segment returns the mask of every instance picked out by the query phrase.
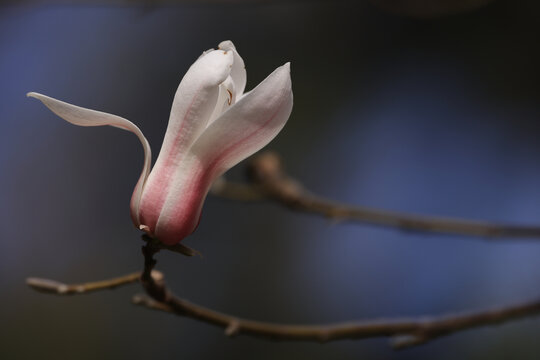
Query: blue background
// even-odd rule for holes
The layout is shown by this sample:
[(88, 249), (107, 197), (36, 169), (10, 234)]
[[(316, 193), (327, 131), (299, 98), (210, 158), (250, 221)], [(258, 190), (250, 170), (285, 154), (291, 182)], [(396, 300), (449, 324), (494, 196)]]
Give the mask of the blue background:
[[(277, 66), (291, 60), (295, 105), (288, 125), (268, 147), (281, 153), (288, 171), (314, 192), (344, 202), (392, 210), (523, 224), (540, 224), (540, 93), (538, 5), (531, 1), (497, 1), (475, 12), (436, 19), (416, 19), (393, 16), (363, 2), (316, 2), (245, 4), (185, 4), (174, 6), (0, 6), (0, 217), (2, 224), (0, 247), (0, 354), (3, 359), (37, 358), (116, 359), (179, 358), (192, 359), (360, 359), (539, 359), (539, 320), (525, 320), (494, 328), (471, 330), (402, 352), (391, 351), (386, 338), (325, 344), (272, 342), (246, 337), (226, 338), (220, 329), (188, 319), (153, 312), (130, 305), (131, 295), (141, 291), (135, 286), (76, 297), (58, 297), (39, 294), (24, 286), (26, 276), (40, 276), (68, 282), (93, 281), (141, 269), (139, 232), (132, 227), (127, 206), (142, 164), (142, 150), (135, 136), (112, 128), (81, 128), (67, 124), (25, 94), (34, 90), (75, 104), (124, 116), (139, 125), (157, 154), (165, 129), (173, 95), (183, 74), (200, 53), (226, 39), (234, 40), (248, 68), (248, 88), (252, 88)], [(427, 315), (496, 306), (536, 297), (540, 294), (540, 242), (511, 239), (495, 243), (457, 236), (414, 233), (350, 224), (336, 224), (315, 216), (291, 212), (271, 203), (247, 204), (209, 197), (199, 229), (184, 243), (201, 251), (205, 257), (188, 259), (177, 254), (159, 253), (159, 267), (176, 293), (192, 301), (239, 316), (275, 322), (316, 323), (385, 317)], [(242, 180), (245, 166), (241, 164), (227, 176)]]

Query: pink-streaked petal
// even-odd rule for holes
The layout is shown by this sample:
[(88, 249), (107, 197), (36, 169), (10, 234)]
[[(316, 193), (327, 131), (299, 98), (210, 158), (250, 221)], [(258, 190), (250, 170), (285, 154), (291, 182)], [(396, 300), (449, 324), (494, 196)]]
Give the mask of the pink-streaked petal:
[(205, 129), (217, 104), (221, 85), (229, 76), (234, 58), (232, 51), (214, 50), (205, 53), (192, 65), (180, 83), (173, 102), (169, 122), (162, 147), (153, 169), (146, 182), (141, 200), (140, 224), (150, 228), (149, 234), (154, 233), (164, 203), (175, 180), (175, 172), (181, 165), (190, 147)]
[(231, 72), (231, 76), (235, 84), (237, 96), (241, 96), (245, 89), (247, 79), (247, 75), (246, 71), (245, 64), (242, 58), (239, 54), (231, 40), (227, 40), (220, 43), (218, 47), (219, 49), (228, 51), (232, 51), (234, 55), (234, 59), (233, 66)]
[(254, 89), (244, 96), (212, 123), (192, 147), (190, 152), (204, 165), (209, 176), (212, 180), (242, 160), (259, 150), (267, 144), (276, 136), (286, 123), (292, 110), (293, 98), (290, 75), (290, 67), (288, 63), (278, 68)]
[(138, 217), (141, 196), (144, 184), (150, 172), (151, 160), (151, 150), (148, 142), (138, 127), (128, 120), (118, 116), (77, 106), (34, 92), (31, 92), (26, 95), (38, 99), (54, 113), (65, 120), (73, 124), (81, 126), (103, 126), (108, 125), (116, 127), (132, 132), (139, 138), (144, 150), (144, 165), (141, 174), (134, 191), (131, 202), (131, 212), (134, 223), (139, 226)]
[(210, 180), (206, 175), (204, 168), (196, 157), (188, 155), (172, 175), (172, 180), (171, 185), (168, 189), (167, 197), (161, 209), (159, 219), (153, 231), (156, 238), (167, 244), (174, 244), (179, 242), (194, 231), (198, 225), (202, 207), (210, 186)]

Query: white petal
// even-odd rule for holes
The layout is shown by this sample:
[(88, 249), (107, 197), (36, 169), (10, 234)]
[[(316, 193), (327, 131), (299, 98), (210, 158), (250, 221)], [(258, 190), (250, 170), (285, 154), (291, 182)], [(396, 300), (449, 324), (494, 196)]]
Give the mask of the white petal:
[(230, 75), (223, 83), (219, 85), (219, 93), (217, 102), (213, 112), (207, 125), (208, 126), (220, 116), (226, 110), (236, 102), (236, 97), (235, 84)]
[(198, 60), (199, 59), (209, 53), (215, 50), (214, 48), (210, 48), (210, 49), (203, 51), (203, 53), (199, 56)]
[(247, 76), (244, 62), (236, 49), (234, 45), (231, 40), (227, 40), (220, 43), (218, 47), (220, 49), (228, 51), (232, 51), (234, 55), (234, 60), (232, 69), (231, 76), (234, 82), (238, 98), (242, 95), (245, 89), (247, 78)]
[(183, 78), (178, 88), (173, 101), (169, 122), (161, 150), (156, 165), (160, 163), (165, 158), (176, 157), (190, 147), (205, 128), (215, 107), (219, 92), (219, 85), (230, 75), (233, 59), (233, 53), (215, 49), (200, 57), (190, 68)]
[(138, 212), (142, 190), (145, 181), (150, 171), (151, 161), (151, 150), (148, 142), (138, 127), (128, 120), (118, 116), (98, 111), (88, 109), (77, 106), (34, 92), (31, 92), (26, 95), (35, 98), (39, 100), (53, 112), (60, 117), (73, 124), (81, 126), (101, 126), (108, 125), (120, 128), (132, 132), (138, 137), (142, 144), (144, 149), (144, 165), (138, 182), (135, 189), (132, 200), (131, 209), (133, 216), (138, 216)]
[(250, 155), (262, 148), (276, 136), (285, 124), (292, 110), (293, 98), (291, 84), (289, 63), (278, 68), (254, 89), (243, 97), (220, 117), (212, 123), (191, 148), (191, 153), (207, 166), (211, 178), (216, 177)]

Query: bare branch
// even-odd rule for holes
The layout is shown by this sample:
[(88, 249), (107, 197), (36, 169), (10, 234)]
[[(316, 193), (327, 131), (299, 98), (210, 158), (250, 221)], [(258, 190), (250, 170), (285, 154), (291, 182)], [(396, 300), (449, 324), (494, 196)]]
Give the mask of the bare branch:
[(151, 274), (156, 263), (153, 257), (159, 249), (152, 247), (152, 242), (143, 247), (143, 253), (145, 257), (145, 269), (142, 278), (143, 285), (149, 297), (139, 295), (133, 298), (133, 303), (145, 307), (199, 320), (223, 328), (227, 337), (242, 334), (278, 340), (327, 342), (342, 339), (354, 339), (378, 337), (389, 337), (393, 340), (392, 345), (396, 348), (402, 348), (422, 344), (436, 338), (471, 328), (494, 325), (540, 314), (540, 299), (525, 303), (499, 308), (475, 312), (463, 313), (434, 317), (429, 317), (406, 319), (381, 319), (366, 321), (341, 323), (326, 325), (285, 325), (261, 322), (239, 318), (194, 304), (173, 295), (166, 287), (162, 277), (157, 280), (153, 277), (144, 274)]
[(506, 225), (480, 221), (473, 221), (462, 219), (401, 213), (339, 203), (311, 194), (298, 182), (287, 175), (283, 169), (280, 158), (275, 153), (267, 152), (254, 158), (250, 166), (250, 173), (254, 184), (241, 184), (229, 182), (222, 180), (212, 188), (212, 193), (225, 198), (246, 201), (256, 201), (262, 199), (272, 200), (290, 209), (320, 215), (338, 221), (353, 221), (372, 225), (398, 228), (404, 230), (443, 233), (479, 237), (489, 239), (514, 238), (540, 238), (540, 226), (524, 226)]
[(27, 285), (37, 291), (62, 295), (71, 295), (87, 293), (107, 289), (113, 289), (117, 287), (138, 282), (142, 272), (135, 272), (127, 275), (100, 281), (77, 284), (67, 284), (58, 282), (53, 280), (38, 278), (27, 278), (26, 281)]
[[(61, 295), (68, 295), (83, 294), (101, 290), (112, 289), (117, 287), (139, 282), (142, 276), (151, 277), (153, 281), (158, 282), (163, 279), (163, 274), (157, 270), (153, 270), (148, 273), (142, 272), (136, 272), (113, 278), (99, 281), (76, 284), (66, 284), (54, 280), (39, 278), (26, 278), (26, 284), (36, 291)], [(199, 252), (181, 244), (171, 245), (166, 245), (144, 234), (142, 238), (154, 251), (165, 250), (176, 252), (188, 256), (200, 255)]]
[(379, 319), (323, 325), (289, 325), (261, 322), (240, 318), (215, 311), (174, 296), (165, 285), (163, 274), (155, 269), (156, 261), (153, 256), (163, 248), (154, 241), (147, 241), (143, 249), (145, 263), (143, 271), (107, 280), (70, 285), (47, 279), (29, 278), (26, 283), (37, 291), (62, 295), (82, 294), (105, 289), (110, 289), (140, 281), (149, 297), (138, 295), (133, 298), (133, 303), (148, 308), (191, 318), (223, 328), (225, 335), (233, 337), (241, 334), (277, 340), (326, 342), (344, 339), (358, 339), (378, 337), (389, 337), (394, 348), (398, 349), (423, 344), (437, 338), (468, 329), (499, 324), (524, 318), (540, 315), (540, 299), (520, 304), (480, 311), (429, 317), (413, 318)]
[(416, 319), (380, 319), (368, 321), (339, 323), (326, 325), (286, 325), (267, 323), (243, 319), (221, 313), (175, 297), (170, 297), (163, 303), (142, 295), (137, 295), (131, 300), (134, 304), (157, 310), (195, 319), (224, 328), (226, 336), (233, 336), (241, 334), (256, 336), (276, 340), (325, 342), (343, 339), (356, 339), (378, 337), (391, 337), (393, 348), (403, 348), (422, 344), (439, 337), (449, 335), (456, 332), (472, 328), (494, 325), (540, 314), (540, 299), (533, 302), (485, 311), (434, 317), (427, 317)]

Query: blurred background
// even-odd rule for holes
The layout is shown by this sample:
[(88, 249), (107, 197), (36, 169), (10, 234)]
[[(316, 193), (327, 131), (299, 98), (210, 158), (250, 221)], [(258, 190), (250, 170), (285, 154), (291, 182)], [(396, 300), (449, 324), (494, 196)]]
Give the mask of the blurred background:
[[(291, 60), (295, 107), (286, 128), (267, 148), (280, 152), (289, 172), (314, 192), (343, 202), (392, 210), (521, 224), (540, 224), (540, 97), (539, 4), (535, 1), (443, 1), (439, 7), (422, 1), (280, 1), (158, 2), (134, 1), (100, 2), (6, 2), (0, 5), (0, 216), (3, 224), (0, 245), (0, 358), (5, 359), (427, 359), (539, 359), (539, 319), (520, 320), (499, 327), (470, 330), (404, 351), (392, 352), (386, 339), (340, 341), (328, 344), (273, 342), (242, 336), (229, 340), (219, 328), (130, 305), (130, 296), (141, 291), (138, 285), (83, 296), (61, 297), (39, 294), (25, 287), (25, 277), (36, 276), (71, 282), (98, 280), (141, 269), (141, 241), (129, 218), (129, 200), (142, 165), (142, 150), (135, 136), (112, 128), (83, 128), (70, 125), (24, 94), (34, 90), (75, 104), (124, 116), (142, 128), (156, 156), (163, 137), (173, 95), (183, 74), (200, 53), (226, 39), (233, 40), (247, 64), (249, 90), (279, 65)], [(192, 301), (239, 316), (275, 322), (317, 323), (386, 317), (436, 314), (495, 306), (536, 297), (540, 294), (540, 242), (513, 240), (490, 243), (479, 239), (407, 232), (350, 224), (336, 224), (315, 216), (292, 212), (271, 203), (247, 204), (209, 196), (198, 231), (183, 243), (204, 253), (201, 259), (160, 252), (157, 262), (175, 293)], [(242, 181), (246, 165), (240, 164), (226, 176)]]

